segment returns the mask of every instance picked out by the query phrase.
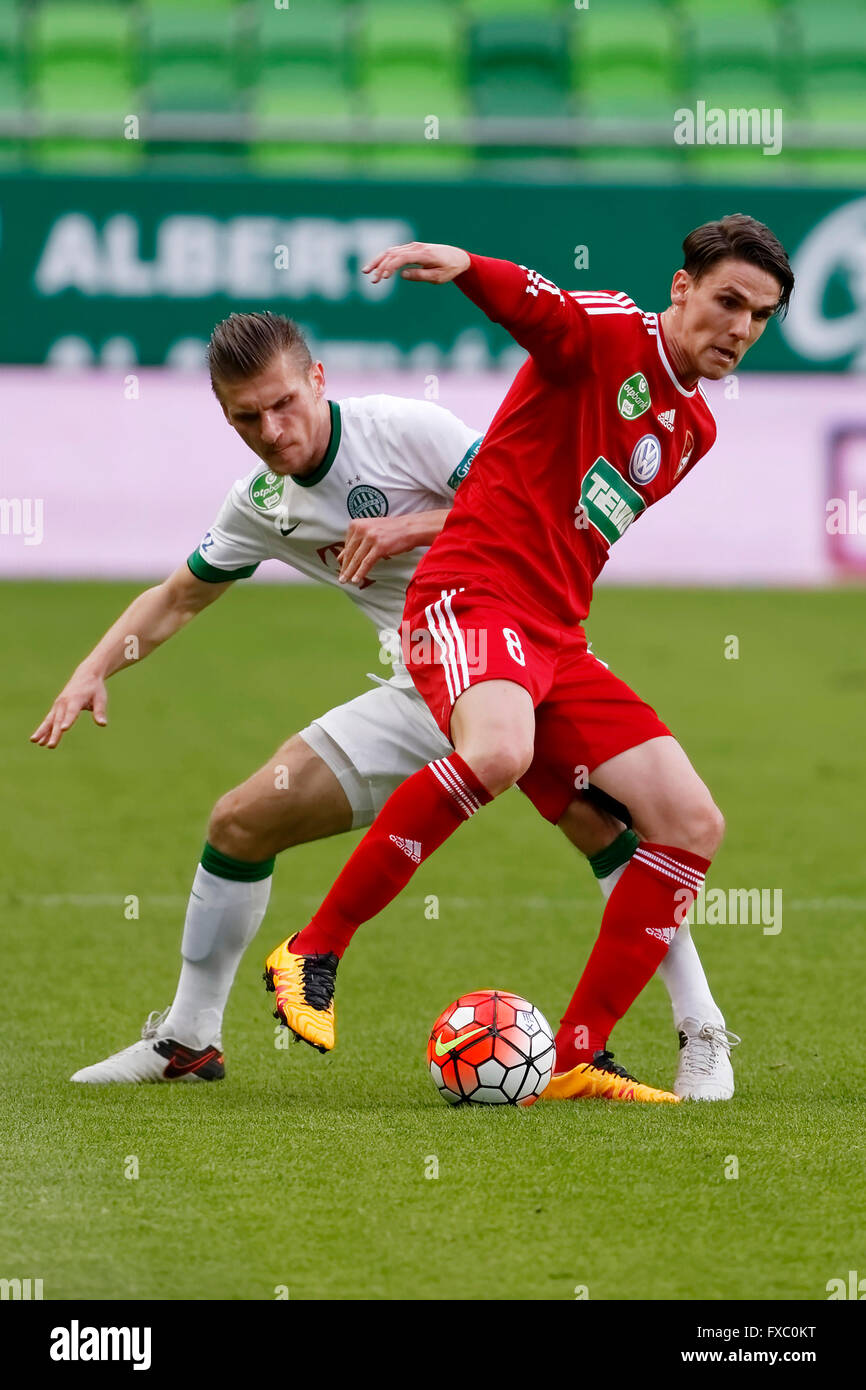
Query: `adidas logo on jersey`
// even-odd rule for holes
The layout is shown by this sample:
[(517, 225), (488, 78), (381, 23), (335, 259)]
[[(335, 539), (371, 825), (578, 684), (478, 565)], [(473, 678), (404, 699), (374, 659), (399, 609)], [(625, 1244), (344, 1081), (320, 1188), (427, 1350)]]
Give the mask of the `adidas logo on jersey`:
[(391, 834), (388, 838), (396, 845), (416, 864), (420, 864), (421, 860), (421, 843)]
[(676, 932), (676, 927), (670, 927), (668, 928), (646, 928), (646, 934), (656, 938), (670, 946)]
[(675, 413), (675, 407), (662, 413), (657, 416), (658, 422), (671, 433), (674, 429)]

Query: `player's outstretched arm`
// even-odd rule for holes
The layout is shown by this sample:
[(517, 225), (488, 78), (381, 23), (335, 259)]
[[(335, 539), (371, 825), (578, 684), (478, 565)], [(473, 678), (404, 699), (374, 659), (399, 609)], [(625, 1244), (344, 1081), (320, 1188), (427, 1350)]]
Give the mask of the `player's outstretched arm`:
[(390, 247), (363, 266), (363, 273), (369, 274), (373, 283), (390, 278), (399, 271), (401, 278), (439, 284), (447, 283), (470, 267), (470, 254), (459, 248), (447, 245), (414, 242)]
[(591, 348), (587, 317), (572, 297), (564, 293), (556, 284), (530, 268), (507, 261), (469, 253), (453, 246), (415, 242), (389, 248), (362, 267), (374, 283), (399, 273), (402, 279), (446, 283), (459, 277), (457, 287), (494, 322), (500, 324), (532, 355), (541, 370), (554, 377), (565, 377), (590, 364)]
[(140, 594), (121, 615), (77, 668), (29, 740), (40, 746), (54, 749), (82, 711), (91, 710), (96, 725), (105, 726), (107, 699), (105, 681), (111, 675), (139, 661), (176, 632), (229, 588), (232, 582), (210, 583), (197, 579), (184, 563), (162, 583)]
[(445, 508), (381, 518), (359, 518), (350, 522), (340, 559), (340, 583), (361, 583), (378, 561), (421, 547), (431, 545), (441, 531), (450, 509)]

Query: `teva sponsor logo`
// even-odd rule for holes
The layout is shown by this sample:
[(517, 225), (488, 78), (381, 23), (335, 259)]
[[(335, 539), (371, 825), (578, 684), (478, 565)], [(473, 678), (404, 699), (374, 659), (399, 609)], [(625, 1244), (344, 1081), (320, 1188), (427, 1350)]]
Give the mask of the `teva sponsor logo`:
[(279, 505), (282, 498), (284, 479), (277, 474), (269, 471), (257, 476), (251, 483), (249, 489), (249, 498), (253, 505), (260, 510), (269, 512)]
[(640, 373), (635, 373), (623, 382), (619, 390), (617, 400), (617, 407), (620, 414), (627, 419), (637, 419), (650, 408), (651, 400), (648, 385), (645, 377)]
[(645, 485), (652, 481), (658, 473), (661, 462), (661, 447), (658, 440), (655, 436), (648, 434), (642, 437), (635, 446), (632, 452), (629, 464), (629, 475), (633, 482), (639, 485)]
[(73, 1318), (69, 1326), (57, 1326), (51, 1330), (50, 1358), (55, 1361), (120, 1361), (133, 1362), (133, 1370), (148, 1370), (151, 1365), (151, 1349), (152, 1329), (148, 1327), (112, 1327), (80, 1326), (79, 1321)]
[(588, 521), (610, 545), (621, 537), (627, 529), (646, 506), (646, 502), (629, 484), (605, 458), (600, 456), (587, 472), (581, 485), (581, 505)]
[(352, 519), (363, 518), (372, 518), (384, 516), (388, 513), (389, 505), (386, 495), (376, 487), (369, 485), (360, 485), (352, 488), (347, 497), (347, 509)]

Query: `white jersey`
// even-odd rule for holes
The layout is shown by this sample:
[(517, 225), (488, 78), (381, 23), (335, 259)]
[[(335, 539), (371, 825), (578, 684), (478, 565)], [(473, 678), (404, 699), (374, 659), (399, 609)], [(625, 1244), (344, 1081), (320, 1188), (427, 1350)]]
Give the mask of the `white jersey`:
[[(377, 562), (371, 575), (358, 584), (339, 585), (339, 557), (349, 522), (354, 518), (406, 514), (451, 507), (457, 487), (481, 443), (481, 434), (435, 403), (381, 394), (329, 402), (332, 426), (330, 443), (324, 459), (314, 472), (302, 478), (281, 477), (261, 465), (234, 483), (213, 525), (187, 562), (192, 573), (204, 581), (218, 582), (249, 577), (263, 560), (278, 559), (315, 581), (339, 587), (367, 614), (379, 633), (400, 631), (406, 590), (426, 547), (421, 547)], [(400, 683), (412, 684), (399, 658), (393, 672)]]

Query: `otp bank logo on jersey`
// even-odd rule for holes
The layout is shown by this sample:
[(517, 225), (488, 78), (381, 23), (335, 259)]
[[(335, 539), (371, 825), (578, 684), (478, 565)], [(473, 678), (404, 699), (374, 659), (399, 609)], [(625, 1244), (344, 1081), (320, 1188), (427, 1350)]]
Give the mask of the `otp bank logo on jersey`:
[(620, 538), (645, 507), (645, 501), (604, 457), (600, 456), (584, 476), (581, 487), (581, 502), (585, 519), (611, 544)]
[(619, 390), (617, 400), (617, 407), (620, 414), (627, 419), (637, 419), (648, 410), (651, 404), (651, 398), (646, 378), (640, 373), (635, 373), (623, 382)]
[(281, 501), (284, 483), (284, 479), (275, 473), (268, 471), (257, 476), (251, 483), (249, 489), (249, 499), (255, 507), (264, 511), (272, 511)]
[(642, 437), (635, 446), (630, 457), (629, 468), (629, 475), (633, 482), (639, 485), (645, 485), (652, 481), (658, 473), (661, 461), (661, 448), (658, 440), (655, 436), (648, 434)]

